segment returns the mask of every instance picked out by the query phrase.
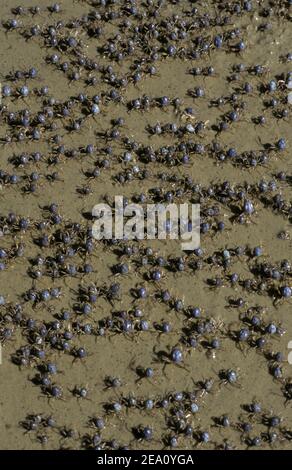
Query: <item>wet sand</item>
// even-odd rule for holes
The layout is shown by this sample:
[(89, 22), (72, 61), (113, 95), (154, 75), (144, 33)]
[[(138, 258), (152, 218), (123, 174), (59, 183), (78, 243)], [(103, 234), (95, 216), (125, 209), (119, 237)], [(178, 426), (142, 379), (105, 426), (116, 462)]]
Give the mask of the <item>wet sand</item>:
[[(0, 449), (114, 448), (126, 446), (132, 449), (170, 449), (170, 438), (176, 436), (178, 449), (212, 449), (226, 446), (238, 449), (291, 449), (288, 431), (291, 427), (291, 404), (283, 393), (291, 375), (291, 366), (288, 362), (288, 342), (292, 340), (291, 299), (281, 299), (281, 287), (291, 285), (291, 272), (279, 280), (267, 279), (270, 289), (249, 292), (239, 283), (232, 287), (228, 275), (237, 272), (241, 279), (265, 280), (251, 270), (257, 261), (275, 266), (285, 259), (291, 260), (291, 214), (271, 207), (272, 198), (279, 193), (289, 205), (291, 201), (291, 109), (287, 103), (287, 76), (292, 64), (286, 59), (291, 43), (291, 9), (286, 2), (281, 15), (275, 2), (272, 14), (266, 18), (259, 14), (270, 2), (253, 2), (253, 11), (235, 15), (223, 10), (222, 15), (230, 16), (230, 25), (190, 29), (186, 40), (177, 40), (177, 47), (195, 47), (195, 39), (201, 34), (213, 44), (210, 38), (239, 27), (247, 49), (239, 53), (231, 48), (239, 39), (226, 41), (221, 49), (212, 48), (197, 59), (161, 54), (156, 62), (157, 76), (142, 73), (141, 81), (117, 88), (123, 101), (116, 103), (105, 98), (106, 93), (116, 87), (106, 81), (101, 67), (111, 66), (117, 77), (133, 75), (133, 63), (144, 55), (149, 64), (149, 53), (141, 51), (140, 43), (134, 44), (136, 52), (118, 63), (99, 49), (119, 32), (125, 42), (131, 33), (118, 27), (123, 19), (95, 21), (103, 30), (100, 37), (89, 37), (83, 24), (73, 30), (60, 26), (60, 37), (76, 36), (83, 54), (98, 62), (99, 70), (90, 72), (81, 66), (72, 68), (80, 72), (80, 80), (74, 81), (45, 59), (56, 52), (61, 58), (60, 62), (76, 60), (73, 51), (44, 46), (43, 35), (25, 40), (22, 33), (37, 23), (44, 29), (60, 20), (65, 23), (94, 10), (103, 13), (108, 9), (86, 2), (62, 1), (60, 13), (49, 13), (47, 1), (39, 0), (42, 10), (39, 15), (12, 15), (11, 10), (19, 2), (3, 1), (0, 8), (2, 22), (16, 17), (22, 25), (14, 30), (0, 29), (1, 84), (16, 89), (26, 83), (31, 90), (48, 85), (48, 95), (63, 103), (82, 93), (101, 96), (100, 115), (86, 117), (81, 130), (68, 132), (69, 119), (56, 116), (56, 130), (39, 126), (42, 138), (2, 144), (0, 169), (21, 179), (15, 185), (0, 179), (0, 214), (2, 231), (9, 212), (30, 219), (29, 229), (20, 231), (13, 225), (0, 237), (0, 248), (10, 251), (21, 243), (25, 245), (23, 257), (11, 256), (0, 276), (0, 295), (4, 296), (7, 305), (0, 306), (2, 353), (0, 372)], [(67, 247), (53, 239), (49, 248), (41, 248), (34, 241), (43, 233), (52, 234), (66, 223), (78, 222), (87, 229), (93, 225), (84, 215), (107, 196), (122, 195), (129, 198), (156, 188), (174, 192), (181, 184), (159, 178), (162, 172), (183, 179), (189, 177), (203, 188), (200, 202), (194, 192), (187, 190), (179, 202), (199, 202), (203, 208), (219, 205), (220, 215), (209, 219), (213, 228), (201, 237), (204, 264), (201, 270), (193, 270), (189, 261), (197, 256), (182, 252), (180, 241), (145, 241), (136, 243), (141, 252), (131, 257), (120, 256), (116, 247), (95, 240), (93, 254), (78, 252), (66, 262), (81, 266), (90, 262), (93, 273), (52, 279), (48, 274), (33, 280), (29, 274), (34, 260), (38, 255), (49, 258)], [(264, 144), (269, 144), (267, 164), (247, 168), (230, 157), (220, 163), (213, 152), (191, 153), (189, 164), (174, 165), (158, 162), (149, 163), (133, 150), (134, 161), (127, 164), (120, 158), (127, 149), (124, 137), (154, 149), (191, 140), (210, 149), (214, 141), (220, 143), (223, 153), (233, 147), (239, 153), (264, 150)], [(73, 332), (72, 347), (85, 347), (89, 357), (80, 361), (44, 341), (45, 361), (32, 357), (28, 366), (18, 366), (11, 360), (16, 351), (28, 344), (33, 348), (32, 337), (24, 320), (18, 324), (5, 316), (20, 302), (24, 319), (34, 318), (39, 326), (45, 323), (51, 335), (52, 323), (64, 309), (71, 311), (71, 320), (62, 321), (60, 338), (66, 329)], [(207, 195), (207, 189), (228, 180), (233, 188), (243, 185), (256, 210), (243, 225), (234, 220), (243, 210), (239, 196), (225, 203)], [(121, 284), (121, 295), (111, 303), (105, 297), (98, 297), (87, 317), (74, 312), (80, 286), (109, 286), (113, 281)], [(7, 113), (28, 108), (33, 116), (43, 108), (44, 98), (31, 93), (27, 98), (2, 97), (1, 138), (23, 127), (9, 125)], [(164, 277), (158, 284), (145, 280), (154, 266), (141, 267), (142, 254), (148, 245), (166, 259), (185, 256), (186, 269), (182, 272), (169, 267), (161, 268)], [(163, 2), (158, 18), (142, 20), (151, 23), (175, 14), (189, 20), (188, 11), (196, 7), (199, 11), (194, 18), (208, 12), (211, 17), (219, 13), (218, 2), (182, 2)], [(201, 135), (148, 135), (147, 126), (174, 122), (179, 126), (201, 121), (206, 125)], [(63, 391), (62, 399), (53, 399), (33, 380), (46, 362), (56, 363), (59, 373), (50, 377)], [(220, 97), (230, 97), (233, 92), (245, 103), (238, 122), (231, 122), (227, 131), (218, 134), (216, 124), (234, 108), (230, 99), (217, 108), (209, 104)], [(154, 98), (166, 96), (183, 100), (178, 113), (171, 104), (164, 109), (156, 105), (145, 111), (128, 109), (128, 102), (144, 95)], [(104, 337), (97, 335), (102, 320), (122, 311), (127, 312), (137, 331), (128, 334), (108, 328)], [(34, 305), (22, 296), (31, 288), (40, 290), (61, 287), (61, 297)], [(246, 245), (246, 255), (232, 257), (232, 265), (225, 269), (210, 260), (212, 254)], [(197, 320), (189, 318), (187, 306), (201, 307), (203, 320), (212, 319), (215, 331), (199, 334), (196, 330)], [(63, 219), (60, 226), (51, 224), (41, 233), (35, 225), (49, 216), (43, 208), (55, 202)], [(91, 156), (83, 152), (75, 157), (60, 156), (59, 162), (52, 164), (50, 160), (59, 145), (64, 145), (66, 150), (84, 148), (89, 143), (96, 148)], [(116, 181), (117, 174), (135, 165), (150, 172), (148, 178), (135, 178), (123, 185)], [(24, 431), (28, 415), (54, 416), (57, 424), (54, 430), (40, 423), (35, 430)], [(11, 156), (37, 151), (44, 155), (42, 161), (14, 168)], [(184, 310), (178, 311), (155, 298), (160, 289), (168, 289), (172, 298), (183, 300)], [(263, 307), (261, 328), (256, 329), (242, 319), (248, 309)], [(183, 368), (171, 363), (164, 367), (166, 354), (176, 345), (184, 354)], [(6, 75), (32, 67), (38, 70), (37, 78), (11, 82)], [(119, 139), (103, 138), (102, 133), (112, 129), (111, 120), (124, 117)], [(138, 320), (130, 316), (135, 306), (141, 308), (151, 331), (139, 331)], [(41, 175), (34, 194), (23, 190), (33, 170)], [(276, 181), (276, 188), (263, 194), (251, 189), (262, 181)], [(237, 384), (226, 384), (219, 371), (232, 369), (238, 373)], [(214, 76), (191, 75), (190, 68), (214, 66)], [(113, 276), (112, 267), (122, 261), (129, 264), (130, 274)], [(154, 368), (154, 379), (141, 378), (134, 370), (137, 366)], [(143, 284), (149, 293), (145, 300), (135, 298), (130, 290)], [(249, 328), (251, 337), (239, 345), (234, 336), (242, 328)], [(77, 333), (76, 322), (93, 324), (94, 334)], [(104, 417), (106, 425), (101, 432), (88, 423), (94, 417)], [(77, 398), (71, 393), (75, 386), (88, 388), (88, 399)], [(262, 411), (254, 418), (246, 406), (254, 401), (262, 404)], [(104, 385), (107, 376), (120, 378), (122, 385), (115, 389)], [(214, 379), (213, 391), (203, 394), (199, 381)], [(105, 404), (123, 402), (121, 413), (106, 412)], [(173, 331), (160, 335), (154, 326), (169, 321)], [(224, 286), (211, 289), (207, 281), (216, 276), (224, 279)], [(272, 321), (286, 333), (267, 334), (265, 328)], [(220, 337), (221, 346), (211, 358), (209, 341)], [(203, 86), (205, 97), (195, 98), (188, 95), (188, 90)], [(230, 80), (234, 67), (242, 62), (246, 70), (238, 74), (238, 80)], [(213, 424), (223, 415), (228, 415), (231, 425), (225, 428)], [(142, 439), (139, 433), (147, 425), (153, 430), (153, 439)], [(244, 298), (243, 307), (230, 308), (229, 298)], [(85, 174), (97, 165), (101, 176), (89, 180)], [(75, 430), (74, 438), (63, 438), (60, 431), (65, 427)], [(73, 107), (72, 118), (77, 119), (84, 116), (79, 103)], [(266, 68), (261, 77), (249, 70), (258, 63)], [(272, 80), (277, 81), (277, 90), (272, 93), (262, 90)], [(198, 346), (194, 349), (185, 344), (186, 337), (197, 337)], [(267, 345), (261, 350), (254, 345), (257, 337), (265, 337)], [(281, 137), (288, 143), (281, 153), (274, 147)], [(137, 397), (139, 405), (131, 407), (125, 405), (128, 396)], [(239, 428), (241, 422), (251, 422), (252, 431), (245, 433)], [(264, 253), (257, 259), (249, 254), (258, 245)], [(12, 339), (3, 339), (3, 328), (13, 328)], [(264, 125), (256, 125), (252, 120), (262, 114), (267, 119)], [(151, 410), (145, 410), (144, 402), (151, 398), (157, 405)], [(274, 428), (269, 425), (271, 416), (280, 417), (280, 425)], [(194, 117), (185, 118), (180, 111), (193, 107)], [(283, 362), (278, 364), (269, 353), (283, 353)], [(203, 431), (210, 433), (210, 443), (200, 443)], [(280, 103), (272, 109), (264, 104), (275, 97)], [(246, 81), (253, 86), (250, 93), (240, 92)], [(86, 86), (86, 80), (94, 75), (97, 79), (95, 86)], [(75, 190), (87, 186), (91, 193), (83, 196)], [(199, 405), (199, 413), (190, 413), (191, 401)], [(216, 223), (223, 220), (226, 227), (222, 233), (216, 229)], [(174, 400), (174, 392), (183, 392), (183, 402)], [(272, 376), (277, 365), (282, 370), (280, 379)], [(284, 119), (274, 115), (284, 109), (289, 111)], [(192, 437), (185, 436), (187, 424), (193, 427)], [(164, 397), (170, 401), (166, 411), (160, 404)], [(271, 431), (278, 433), (275, 443), (269, 442)], [(279, 239), (279, 231), (287, 231), (287, 240)], [(276, 177), (282, 170), (288, 177), (282, 181)], [(140, 10), (151, 11), (141, 2), (136, 2)], [(59, 181), (51, 181), (54, 170), (59, 173)], [(101, 434), (100, 443), (94, 443), (94, 434)], [(128, 15), (134, 25), (143, 21)], [(104, 149), (112, 146), (112, 153), (108, 158)], [(252, 445), (254, 437), (260, 437), (260, 445)], [(55, 135), (61, 136), (59, 144), (52, 142)], [(111, 162), (109, 168), (102, 165), (105, 158)], [(21, 6), (29, 8), (32, 2), (23, 1)], [(156, 350), (166, 353), (161, 361)], [(188, 395), (192, 392), (197, 394), (193, 401)], [(118, 4), (110, 9), (122, 10)]]

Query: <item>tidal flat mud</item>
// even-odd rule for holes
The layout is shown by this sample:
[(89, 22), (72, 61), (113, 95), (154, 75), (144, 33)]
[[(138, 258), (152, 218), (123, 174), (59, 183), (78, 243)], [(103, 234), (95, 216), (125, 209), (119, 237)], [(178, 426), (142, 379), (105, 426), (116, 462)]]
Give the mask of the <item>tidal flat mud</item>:
[[(0, 7), (1, 100), (0, 109), (0, 324), (1, 353), (0, 378), (0, 449), (291, 449), (291, 443), (292, 353), (292, 285), (291, 236), (292, 198), (291, 185), (292, 1), (227, 1), (175, 1), (63, 0), (57, 3), (41, 0), (2, 0)], [(113, 204), (115, 195), (123, 195), (125, 204), (200, 204), (200, 248), (183, 252), (180, 240), (96, 240), (92, 233), (92, 208), (99, 203)]]

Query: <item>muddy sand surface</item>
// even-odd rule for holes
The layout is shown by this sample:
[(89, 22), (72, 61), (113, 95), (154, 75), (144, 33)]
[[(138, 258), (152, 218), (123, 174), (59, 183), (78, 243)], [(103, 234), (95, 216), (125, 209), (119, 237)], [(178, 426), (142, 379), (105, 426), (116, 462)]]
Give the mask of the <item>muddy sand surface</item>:
[[(93, 1), (63, 1), (59, 3), (5, 0), (0, 5), (1, 102), (0, 193), (0, 449), (230, 449), (289, 449), (292, 433), (292, 366), (288, 360), (288, 342), (292, 341), (291, 192), (292, 171), (291, 158), (292, 49), (292, 3), (288, 1)], [(182, 252), (181, 240), (95, 240), (92, 236), (92, 207), (101, 202), (113, 203), (115, 195), (122, 195), (128, 202), (201, 204), (201, 249)]]

